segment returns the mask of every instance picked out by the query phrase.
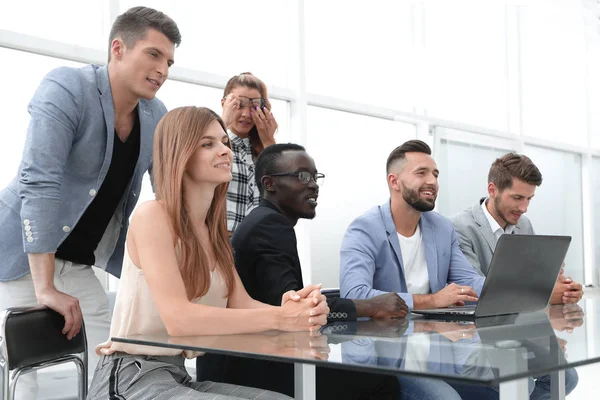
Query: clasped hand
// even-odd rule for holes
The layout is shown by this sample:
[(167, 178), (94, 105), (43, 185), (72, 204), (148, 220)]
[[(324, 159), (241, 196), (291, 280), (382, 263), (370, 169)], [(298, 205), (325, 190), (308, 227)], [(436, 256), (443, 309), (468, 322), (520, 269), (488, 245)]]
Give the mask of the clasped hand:
[(296, 330), (308, 330), (312, 332), (318, 331), (321, 327), (327, 323), (327, 316), (330, 311), (325, 296), (321, 294), (321, 284), (317, 285), (309, 285), (298, 291), (291, 290), (283, 294), (281, 304), (284, 320), (281, 330), (293, 331)]

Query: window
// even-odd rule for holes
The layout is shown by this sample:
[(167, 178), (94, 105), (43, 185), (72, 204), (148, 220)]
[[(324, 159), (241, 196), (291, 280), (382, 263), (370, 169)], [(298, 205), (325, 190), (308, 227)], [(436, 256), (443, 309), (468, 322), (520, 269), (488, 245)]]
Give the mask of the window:
[(488, 172), (494, 160), (510, 151), (509, 149), (496, 148), (462, 142), (458, 142), (447, 139), (441, 139), (439, 148), (434, 155), (440, 172), (439, 179), (439, 193), (437, 203), (437, 211), (448, 218), (474, 204), (482, 198), (487, 196)]
[[(593, 270), (596, 274), (600, 273), (600, 197), (593, 194), (592, 210), (593, 208), (593, 221), (595, 253), (595, 259), (597, 267)], [(592, 188), (591, 193), (595, 194), (600, 192), (600, 179), (597, 178), (600, 176), (600, 157), (594, 157), (592, 163)], [(593, 282), (597, 282), (598, 274), (593, 280)]]
[(506, 59), (505, 7), (499, 2), (488, 2), (459, 0), (449, 2), (425, 1), (425, 63), (422, 69), (425, 86), (425, 106), (429, 115), (439, 118), (500, 130), (508, 130), (508, 89)]
[(523, 122), (523, 131), (525, 135), (559, 142), (576, 144), (583, 146), (587, 145), (586, 97), (586, 64), (584, 26), (580, 7), (555, 7), (545, 4), (541, 6), (520, 7), (523, 104), (522, 116)]
[(3, 1), (0, 14), (0, 29), (12, 31), (56, 41), (104, 50), (108, 50), (108, 38), (109, 32), (103, 29), (109, 24), (108, 7), (108, 0), (24, 0), (20, 1)]
[(537, 234), (571, 235), (572, 239), (565, 262), (565, 273), (579, 283), (584, 283), (582, 205), (581, 155), (531, 146), (526, 146), (524, 153), (529, 156), (540, 170), (543, 176), (543, 183), (536, 191), (535, 197), (531, 201), (527, 214)]
[[(290, 7), (293, 2), (276, 0), (264, 0), (259, 3), (240, 0), (201, 2), (192, 2), (185, 0), (144, 0), (143, 5), (157, 9), (165, 13), (177, 23), (182, 35), (182, 44), (175, 52), (175, 65), (196, 70), (205, 71), (228, 77), (249, 71), (265, 81), (268, 86), (287, 86), (287, 75), (290, 56), (291, 18)], [(120, 0), (121, 13), (141, 2), (133, 0)]]
[(189, 106), (206, 107), (211, 109), (220, 115), (222, 110), (220, 101), (223, 95), (223, 91), (221, 89), (206, 87), (174, 80), (167, 80), (157, 93), (157, 97), (164, 103), (168, 110), (184, 106)]
[(320, 188), (316, 218), (308, 223), (310, 227), (310, 246), (312, 277), (312, 283), (322, 282), (325, 287), (339, 287), (339, 253), (343, 236), (349, 224), (356, 218), (372, 207), (383, 203), (389, 199), (385, 166), (389, 153), (402, 143), (415, 137), (415, 127), (412, 125), (309, 106), (307, 114), (307, 151), (314, 158), (318, 171), (326, 175), (324, 185)]
[(2, 168), (0, 168), (0, 188), (4, 187), (16, 176), (22, 153), (30, 118), (27, 111), (27, 107), (37, 88), (45, 75), (53, 69), (60, 66), (82, 67), (82, 64), (55, 58), (47, 57), (0, 47), (0, 60), (10, 60), (10, 62), (0, 62), (0, 76), (6, 77), (2, 84), (4, 93), (10, 93), (10, 96), (0, 96), (0, 108), (2, 112), (2, 118), (0, 122), (3, 134), (0, 143), (0, 160), (2, 160)]
[(306, 84), (308, 92), (397, 109), (412, 111), (414, 96), (414, 57), (413, 53), (411, 8), (409, 3), (392, 0), (377, 1), (376, 5), (367, 5), (364, 1), (352, 0), (330, 0), (326, 1), (308, 0), (305, 4), (305, 22)]
[(591, 134), (591, 145), (593, 148), (600, 149), (600, 113), (596, 112), (596, 110), (600, 109), (600, 34), (595, 32), (588, 34), (589, 41), (588, 66), (589, 81), (588, 90), (590, 103), (588, 109), (589, 115), (588, 115), (591, 125), (590, 136)]

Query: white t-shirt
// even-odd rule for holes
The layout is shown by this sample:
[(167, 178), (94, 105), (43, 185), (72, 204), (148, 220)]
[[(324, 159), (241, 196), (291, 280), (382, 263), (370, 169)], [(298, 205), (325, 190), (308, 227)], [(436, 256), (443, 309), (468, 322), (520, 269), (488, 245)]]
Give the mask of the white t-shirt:
[(398, 233), (399, 240), (404, 270), (405, 279), (407, 284), (408, 292), (412, 294), (430, 294), (430, 283), (425, 255), (425, 248), (423, 242), (422, 233), (418, 224), (417, 229), (412, 237), (405, 237)]
[[(407, 285), (408, 292), (412, 294), (430, 294), (430, 283), (425, 255), (425, 248), (420, 227), (418, 224), (416, 230), (412, 237), (405, 237), (398, 233), (405, 278)], [(430, 348), (430, 340), (427, 333), (411, 335), (407, 340), (404, 366), (406, 370), (415, 371), (427, 371)]]

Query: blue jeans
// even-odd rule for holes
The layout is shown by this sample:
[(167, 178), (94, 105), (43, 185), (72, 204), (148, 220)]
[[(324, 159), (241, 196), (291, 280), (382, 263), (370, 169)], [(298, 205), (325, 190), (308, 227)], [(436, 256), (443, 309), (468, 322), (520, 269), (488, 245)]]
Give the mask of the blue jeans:
[(467, 384), (457, 384), (453, 382), (449, 382), (439, 379), (404, 376), (399, 376), (398, 379), (400, 386), (400, 391), (399, 400), (465, 400), (469, 399), (486, 400), (497, 400), (499, 397), (497, 388), (488, 387), (479, 385)]
[[(533, 391), (530, 396), (530, 400), (546, 400), (551, 399), (551, 382), (550, 375), (545, 375), (536, 379), (535, 383), (535, 387)], [(574, 368), (570, 368), (565, 370), (565, 394), (569, 394), (576, 387), (578, 383), (578, 374)]]
[[(446, 384), (452, 387), (462, 400), (497, 400), (499, 397), (499, 389), (497, 386), (493, 387), (489, 387), (471, 384), (450, 382)], [(551, 382), (550, 375), (545, 375), (534, 379), (529, 377), (530, 400), (551, 400)], [(571, 368), (565, 370), (565, 394), (571, 393), (578, 383), (578, 375), (575, 369)], [(404, 397), (407, 399), (413, 399), (410, 397)], [(428, 386), (431, 383), (427, 382)], [(438, 381), (444, 383), (443, 381)]]

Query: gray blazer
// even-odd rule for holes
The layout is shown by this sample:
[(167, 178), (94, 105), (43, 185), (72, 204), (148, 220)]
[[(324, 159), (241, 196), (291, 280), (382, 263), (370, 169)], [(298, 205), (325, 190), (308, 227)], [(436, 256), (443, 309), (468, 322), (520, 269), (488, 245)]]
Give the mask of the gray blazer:
[[(487, 198), (482, 198), (479, 202), (460, 212), (454, 215), (450, 218), (458, 235), (460, 248), (470, 263), (482, 275), (487, 276), (488, 268), (493, 256), (497, 242), (497, 240), (487, 219), (481, 207), (482, 202)], [(515, 234), (535, 234), (531, 223), (527, 217), (523, 215), (520, 219), (513, 232)]]
[[(51, 253), (56, 251), (90, 204), (105, 178), (111, 161), (114, 138), (114, 109), (107, 68), (89, 65), (81, 68), (60, 67), (52, 71), (44, 78), (28, 106), (30, 118), (22, 159), (17, 175), (0, 194), (0, 281), (14, 280), (30, 272), (26, 253)], [(113, 216), (95, 253), (97, 266), (105, 269), (113, 275), (120, 276), (128, 219), (136, 203), (140, 192), (143, 174), (151, 168), (154, 129), (167, 110), (159, 99), (147, 100), (140, 99), (138, 107), (140, 122), (140, 152), (131, 182)]]

